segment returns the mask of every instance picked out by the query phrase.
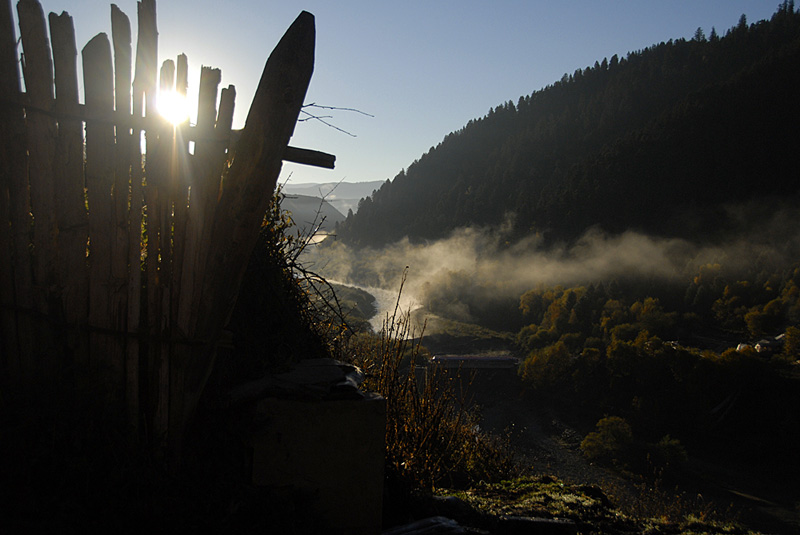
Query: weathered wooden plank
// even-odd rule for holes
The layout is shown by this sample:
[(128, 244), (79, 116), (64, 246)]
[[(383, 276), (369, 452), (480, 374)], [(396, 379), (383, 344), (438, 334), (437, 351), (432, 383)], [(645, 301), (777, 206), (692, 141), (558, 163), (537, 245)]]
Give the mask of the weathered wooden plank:
[[(205, 172), (197, 172), (196, 178), (202, 188), (198, 199), (203, 220), (201, 233), (199, 238), (200, 252), (196, 258), (193, 302), (192, 307), (195, 314), (192, 323), (197, 321), (197, 312), (202, 293), (196, 290), (202, 289), (206, 275), (205, 267), (208, 255), (214, 218), (221, 190), (221, 182), (226, 156), (227, 139), (229, 139), (235, 98), (235, 89), (231, 86), (223, 91), (224, 101), (221, 98), (219, 112), (210, 117), (211, 128), (207, 128), (205, 124), (201, 126), (198, 118), (197, 146), (202, 152), (196, 154), (196, 162)], [(213, 100), (216, 105), (217, 86), (219, 77), (214, 79)], [(210, 100), (211, 94), (205, 97)]]
[[(179, 54), (177, 60), (176, 78), (175, 89), (176, 93), (185, 97), (187, 95), (188, 87), (188, 57), (184, 54)], [(187, 122), (188, 124), (188, 117)]]
[(235, 86), (231, 85), (222, 90), (220, 101), (219, 111), (215, 128), (215, 135), (224, 143), (229, 139), (232, 127), (236, 93)]
[[(168, 325), (168, 316), (170, 308), (168, 302), (170, 298), (169, 291), (171, 280), (172, 256), (172, 205), (174, 192), (170, 173), (172, 160), (177, 149), (174, 126), (162, 120), (159, 136), (159, 157), (156, 161), (157, 167), (156, 173), (159, 179), (158, 186), (160, 188), (159, 211), (162, 224), (162, 234), (160, 242), (161, 269), (162, 275), (159, 280), (164, 292), (162, 300), (163, 309), (161, 323), (163, 331)], [(175, 63), (171, 59), (163, 62), (160, 74), (160, 88), (162, 93), (174, 91), (175, 75)]]
[[(157, 115), (156, 105), (157, 91), (157, 50), (158, 36), (156, 16), (156, 0), (140, 0), (137, 5), (138, 24), (137, 47), (136, 65), (134, 83), (134, 93), (142, 93), (144, 100), (144, 112), (141, 116), (153, 117)], [(133, 106), (136, 107), (136, 99)]]
[[(114, 226), (112, 238), (111, 293), (111, 308), (112, 322), (119, 331), (124, 332), (126, 328), (127, 293), (126, 289), (128, 258), (128, 210), (130, 171), (131, 166), (129, 156), (133, 140), (131, 128), (115, 126), (116, 147), (114, 159), (114, 182), (112, 191), (113, 207), (112, 221)], [(125, 114), (131, 114), (131, 74), (132, 62), (130, 22), (127, 17), (117, 6), (112, 4), (111, 9), (112, 33), (114, 52), (114, 98), (116, 111)]]
[[(155, 113), (158, 37), (156, 22), (156, 6), (154, 0), (142, 0), (137, 5), (138, 33), (136, 47), (136, 69), (133, 85), (133, 118), (153, 118)], [(132, 243), (135, 235), (142, 239), (145, 228), (149, 235), (151, 221), (144, 218), (145, 203), (144, 170), (141, 151), (141, 130), (134, 130), (134, 147), (131, 178), (131, 224), (130, 231)], [(150, 378), (154, 376), (152, 362), (155, 350), (149, 342), (146, 347), (148, 355), (143, 367), (144, 371), (139, 374), (144, 383), (140, 391), (144, 395), (140, 402), (145, 423), (153, 435), (164, 434), (164, 423), (159, 428), (155, 421), (155, 415), (158, 396), (158, 383)], [(138, 323), (138, 331), (148, 337), (156, 335), (146, 306), (143, 316), (137, 305), (143, 301), (130, 299), (128, 315), (131, 321), (129, 328), (133, 329), (134, 323)], [(129, 283), (130, 292), (140, 291), (154, 273), (156, 259), (146, 256), (141, 270), (131, 269)], [(131, 267), (140, 262), (139, 255), (131, 250)], [(151, 145), (156, 144), (151, 136), (146, 135), (145, 141)], [(150, 301), (148, 294), (148, 306)]]
[[(176, 327), (181, 294), (184, 290), (181, 285), (185, 254), (186, 231), (188, 223), (188, 199), (191, 171), (193, 163), (190, 159), (188, 148), (188, 142), (183, 138), (189, 127), (188, 117), (184, 123), (175, 127), (173, 141), (173, 147), (170, 163), (170, 197), (174, 212), (174, 224), (172, 279), (172, 300), (170, 304), (171, 338), (176, 339)], [(175, 91), (185, 98), (188, 90), (188, 63), (186, 55), (182, 54), (178, 56), (178, 64)], [(173, 383), (176, 377), (170, 370), (169, 384), (170, 406), (171, 412), (172, 398), (177, 394), (173, 390)], [(173, 343), (170, 347), (170, 365), (174, 359), (175, 354), (183, 350)], [(180, 464), (176, 461), (172, 461), (172, 468), (176, 470)], [(170, 420), (175, 420), (171, 415)]]
[[(142, 378), (146, 388), (150, 386), (142, 372), (141, 348), (137, 334), (148, 334), (147, 325), (142, 323), (141, 297), (144, 268), (143, 262), (144, 196), (143, 186), (144, 178), (143, 157), (141, 147), (142, 125), (145, 115), (145, 105), (146, 95), (155, 93), (155, 55), (157, 36), (154, 32), (155, 6), (151, 1), (144, 5), (140, 2), (137, 9), (138, 23), (135, 75), (133, 86), (132, 116), (133, 140), (130, 153), (131, 177), (130, 189), (129, 232), (128, 312), (127, 317), (130, 336), (126, 357), (126, 371), (129, 379), (126, 384), (130, 385), (131, 381)], [(149, 425), (151, 414), (147, 389), (144, 400), (139, 399), (140, 413), (137, 419), (137, 425), (143, 415)], [(143, 390), (139, 385), (138, 394), (142, 394)], [(153, 18), (153, 24), (146, 23)]]
[[(130, 224), (129, 201), (133, 163), (131, 159), (132, 145), (134, 141), (132, 128), (116, 125), (115, 179), (112, 193), (114, 230), (112, 241), (112, 258), (111, 273), (112, 283), (110, 300), (111, 320), (115, 330), (121, 334), (130, 330), (128, 315), (130, 311), (129, 299), (139, 300), (139, 290), (131, 293), (128, 268), (131, 257), (129, 247), (139, 252), (139, 239), (130, 244)], [(129, 18), (113, 3), (111, 9), (112, 37), (114, 50), (115, 112), (125, 114), (131, 114), (132, 56), (132, 36)], [(124, 362), (125, 378), (125, 402), (128, 422), (132, 430), (138, 430), (139, 410), (139, 365), (138, 358), (139, 344), (136, 336), (115, 339), (114, 350), (119, 352), (118, 358)], [(129, 265), (131, 270), (139, 270), (138, 260)]]
[[(163, 287), (160, 281), (162, 265), (160, 258), (162, 247), (162, 231), (163, 227), (161, 204), (161, 178), (158, 171), (160, 158), (157, 129), (151, 129), (146, 132), (146, 160), (145, 169), (146, 185), (144, 189), (146, 208), (147, 256), (145, 275), (146, 279), (147, 299), (146, 317), (147, 321), (147, 331), (149, 335), (147, 373), (151, 389), (150, 395), (154, 415), (153, 428), (157, 436), (166, 435), (168, 424), (168, 391), (163, 386), (166, 382), (162, 375), (165, 369), (164, 360), (168, 355), (162, 355), (162, 341), (165, 335), (162, 323), (162, 307)], [(155, 108), (148, 108), (148, 113), (155, 113)]]
[[(55, 282), (56, 251), (55, 240), (57, 233), (54, 211), (54, 188), (52, 178), (52, 168), (55, 149), (56, 123), (53, 118), (34, 111), (26, 115), (30, 159), (29, 170), (31, 205), (34, 216), (34, 266), (35, 286), (45, 290)], [(28, 99), (34, 108), (52, 109), (54, 96), (53, 79), (53, 67), (43, 11), (37, 0), (21, 0), (17, 5), (24, 53), (23, 71)], [(39, 299), (42, 312), (46, 312), (47, 295), (40, 292)]]
[[(217, 105), (218, 87), (221, 80), (221, 70), (203, 67), (201, 73), (198, 104), (197, 139), (195, 146), (195, 160), (197, 168), (195, 178), (198, 194), (194, 200), (199, 202), (199, 207), (203, 218), (200, 242), (205, 245), (208, 234), (208, 220), (213, 217), (213, 211), (218, 198), (221, 170), (218, 154), (218, 143), (214, 138), (217, 114)], [(200, 266), (204, 259), (199, 258)]]
[(207, 188), (204, 210), (206, 224), (203, 234), (203, 243), (209, 243), (211, 236), (212, 223), (215, 216), (215, 211), (221, 192), (223, 171), (227, 166), (227, 150), (230, 138), (235, 102), (236, 91), (234, 85), (230, 85), (222, 90), (219, 109), (211, 140), (207, 142), (205, 153), (206, 163), (210, 171), (205, 179)]
[[(157, 429), (168, 426), (169, 417), (170, 379), (170, 350), (167, 340), (171, 337), (169, 315), (171, 309), (170, 298), (172, 243), (172, 230), (169, 173), (169, 163), (174, 147), (174, 139), (172, 126), (163, 120), (157, 130), (158, 140), (153, 151), (153, 144), (148, 140), (147, 179), (148, 203), (148, 221), (152, 212), (156, 216), (153, 228), (158, 230), (156, 245), (159, 257), (158, 272), (154, 292), (148, 294), (153, 301), (148, 304), (148, 315), (151, 309), (156, 317), (158, 340), (151, 343), (152, 368), (157, 385), (156, 419), (159, 423)], [(171, 60), (165, 60), (160, 71), (160, 89), (163, 94), (174, 89), (175, 63)], [(154, 280), (148, 279), (148, 285), (152, 284)], [(151, 159), (151, 152), (155, 153)]]
[[(158, 214), (158, 191), (154, 184), (156, 180), (152, 173), (152, 162), (156, 157), (158, 141), (158, 128), (148, 128), (145, 134), (146, 155), (144, 172), (146, 184), (142, 189), (144, 195), (145, 209), (144, 226), (147, 237), (147, 246), (143, 276), (144, 286), (147, 290), (144, 318), (146, 322), (143, 330), (148, 339), (146, 364), (144, 373), (145, 415), (154, 442), (166, 434), (167, 416), (163, 401), (159, 406), (160, 386), (158, 379), (161, 344), (152, 342), (160, 337), (159, 327), (160, 307), (161, 301), (158, 295), (158, 237), (160, 230)], [(136, 51), (136, 73), (133, 84), (134, 96), (134, 109), (139, 105), (141, 114), (146, 118), (154, 120), (158, 114), (156, 107), (158, 72), (158, 30), (156, 18), (156, 0), (142, 0), (137, 4), (138, 32)]]
[[(203, 300), (201, 314), (204, 323), (197, 325), (198, 332), (213, 332), (222, 328), (232, 310), (238, 290), (238, 285), (258, 236), (262, 219), (274, 191), (285, 151), (294, 129), (313, 70), (315, 33), (313, 15), (304, 11), (297, 18), (278, 44), (267, 62), (236, 150), (237, 155), (228, 174), (217, 210), (211, 244), (212, 252), (208, 259), (207, 276), (203, 291), (211, 299)], [(237, 282), (213, 292), (213, 286), (224, 280)]]
[[(144, 196), (146, 207), (147, 254), (146, 271), (147, 305), (146, 313), (149, 336), (160, 338), (162, 334), (161, 323), (161, 287), (159, 280), (162, 220), (162, 213), (159, 196), (162, 178), (158, 173), (160, 153), (160, 147), (159, 136), (161, 127), (153, 125), (145, 133), (146, 150), (145, 167), (146, 184), (144, 188)], [(145, 93), (145, 110), (147, 118), (158, 117), (156, 84), (158, 78), (154, 77), (151, 92)], [(150, 366), (158, 366), (155, 362), (160, 360), (158, 344), (150, 344)], [(140, 25), (150, 20), (144, 21), (140, 19)], [(155, 16), (152, 21), (155, 25)]]
[(70, 15), (65, 12), (58, 16), (51, 12), (49, 18), (55, 77), (55, 109), (57, 116), (64, 115), (58, 121), (58, 135), (55, 154), (54, 176), (56, 193), (55, 212), (58, 230), (59, 279), (62, 285), (61, 304), (70, 336), (69, 343), (75, 347), (76, 359), (84, 364), (88, 353), (88, 338), (83, 329), (88, 321), (88, 268), (86, 254), (88, 234), (88, 219), (85, 202), (83, 158), (83, 121), (71, 118), (78, 114), (79, 103), (77, 65), (77, 51), (73, 21)]
[(159, 83), (160, 93), (162, 94), (173, 91), (175, 86), (175, 73), (176, 69), (174, 60), (169, 59), (162, 62), (159, 79)]
[[(235, 103), (236, 91), (234, 85), (230, 85), (222, 90), (218, 115), (214, 131), (214, 142), (210, 149), (210, 165), (214, 172), (214, 177), (221, 177), (225, 168), (232, 159), (227, 151), (230, 145), (230, 141)], [(214, 212), (221, 192), (222, 184), (220, 179), (211, 182), (212, 189), (209, 203), (206, 207), (208, 217), (213, 222)], [(210, 231), (206, 235), (206, 239), (210, 239)]]
[(335, 168), (335, 156), (330, 154), (314, 150), (300, 148), (287, 146), (283, 158), (284, 161), (331, 169)]
[[(197, 127), (200, 136), (210, 137), (214, 129), (217, 115), (217, 105), (218, 87), (221, 80), (221, 70), (205, 66), (201, 68), (201, 73), (198, 100)], [(203, 153), (206, 147), (205, 140), (198, 141), (195, 153)]]
[[(57, 234), (53, 177), (53, 165), (56, 135), (56, 121), (48, 115), (37, 113), (35, 109), (52, 110), (54, 95), (52, 61), (44, 16), (41, 6), (37, 0), (21, 0), (17, 5), (21, 37), (24, 53), (22, 65), (27, 97), (32, 107), (26, 111), (26, 135), (29, 158), (28, 165), (31, 210), (34, 221), (33, 246), (33, 265), (34, 269), (33, 302), (37, 311), (44, 314), (51, 314), (50, 303), (56, 301), (54, 294), (57, 287)], [(50, 345), (52, 332), (46, 321), (38, 321), (38, 329), (36, 333), (36, 354), (31, 362), (31, 371), (40, 379), (55, 377), (54, 365), (57, 360), (56, 353)]]
[(181, 447), (180, 441), (187, 422), (193, 413), (214, 362), (216, 340), (231, 314), (246, 265), (257, 240), (263, 218), (277, 182), (285, 149), (293, 132), (313, 70), (315, 33), (313, 15), (304, 11), (289, 28), (268, 59), (247, 118), (246, 124), (236, 151), (236, 157), (226, 178), (214, 221), (197, 323), (190, 328), (186, 325), (190, 338), (208, 340), (207, 344), (194, 348), (180, 345), (171, 366), (173, 388), (170, 409), (170, 451), (177, 457)]
[[(172, 296), (170, 314), (173, 330), (177, 321), (180, 298), (182, 290), (181, 283), (185, 254), (186, 232), (188, 217), (189, 170), (192, 166), (188, 149), (188, 142), (185, 138), (189, 129), (189, 122), (188, 117), (184, 123), (176, 126), (175, 135), (175, 149), (170, 163), (171, 197), (174, 213), (173, 261), (172, 272)], [(177, 59), (175, 92), (185, 98), (188, 90), (188, 60), (186, 54), (180, 54)]]
[[(204, 276), (203, 269), (207, 255), (213, 219), (218, 199), (235, 104), (235, 90), (233, 86), (223, 89), (218, 113), (216, 107), (217, 91), (221, 76), (220, 70), (204, 67), (201, 72), (197, 129), (194, 162), (194, 178), (189, 208), (186, 236), (187, 262), (183, 265), (181, 293), (179, 300), (178, 332), (184, 335), (187, 325), (195, 325), (198, 319), (196, 313)], [(170, 425), (181, 429), (184, 423), (181, 415), (184, 409), (185, 376), (173, 372), (171, 383)], [(172, 361), (184, 359), (191, 346), (182, 345), (175, 348)], [(172, 437), (174, 447), (175, 433)]]
[[(147, 306), (146, 313), (148, 334), (154, 340), (162, 339), (163, 334), (161, 322), (162, 286), (159, 281), (161, 265), (160, 260), (162, 229), (160, 187), (162, 179), (158, 174), (161, 130), (160, 125), (150, 125), (145, 134), (146, 153), (144, 198), (146, 205), (147, 254), (146, 269)], [(160, 118), (157, 108), (158, 67), (157, 60), (157, 21), (155, 0), (143, 0), (138, 3), (139, 25), (139, 44), (144, 50), (140, 57), (137, 50), (137, 69), (134, 84), (141, 83), (145, 85), (145, 116), (149, 119)], [(149, 348), (148, 377), (157, 378), (161, 367), (160, 343), (151, 343)], [(163, 395), (160, 391), (158, 381), (154, 380), (152, 385), (153, 410), (160, 414), (156, 417), (165, 423), (167, 419), (163, 401), (159, 406), (158, 401)], [(143, 64), (141, 81), (138, 62), (141, 57)], [(155, 425), (154, 429), (161, 429), (162, 425)]]
[[(228, 150), (231, 148), (231, 136), (236, 93), (235, 86), (231, 85), (223, 89), (221, 93), (219, 110), (214, 132), (216, 143), (214, 148), (216, 161), (214, 163), (215, 167), (220, 168), (220, 175), (227, 168), (232, 159), (233, 153)], [(217, 194), (217, 198), (221, 193), (222, 183), (220, 182)]]
[(16, 333), (17, 327), (14, 309), (14, 283), (11, 256), (12, 245), (9, 198), (9, 190), (6, 180), (6, 173), (0, 169), (0, 250), (8, 251), (8, 257), (0, 262), (0, 375), (0, 388), (7, 389), (7, 382), (15, 379), (13, 370), (17, 360), (17, 338)]
[[(114, 227), (112, 190), (114, 185), (114, 167), (115, 147), (113, 126), (102, 123), (86, 122), (86, 159), (85, 168), (89, 216), (90, 268), (89, 311), (90, 327), (105, 330), (114, 328), (110, 313), (110, 289), (113, 283), (111, 275), (113, 231)], [(101, 33), (94, 37), (82, 50), (85, 98), (87, 109), (107, 112), (113, 109), (114, 95), (111, 47), (107, 34)], [(91, 338), (90, 356), (93, 364), (102, 365), (103, 369), (110, 372), (112, 381), (120, 380), (124, 375), (124, 363), (114, 358), (113, 343), (107, 334), (93, 332)]]
[[(24, 98), (25, 94), (18, 94), (10, 98), (8, 104), (19, 106), (42, 115), (50, 117), (57, 121), (69, 120), (108, 124), (125, 128), (140, 130), (146, 130), (160, 127), (163, 120), (160, 116), (148, 118), (143, 117), (135, 118), (129, 113), (111, 111), (102, 113), (90, 110), (83, 104), (76, 105), (73, 112), (60, 112), (54, 109), (46, 109), (33, 106)], [(194, 140), (195, 127), (190, 127), (186, 140)]]
[(188, 327), (196, 322), (197, 304), (204, 274), (203, 268), (207, 254), (208, 219), (213, 216), (213, 210), (216, 203), (216, 192), (212, 193), (215, 187), (218, 192), (221, 169), (215, 174), (211, 166), (212, 158), (214, 127), (217, 113), (216, 108), (217, 90), (221, 77), (219, 69), (202, 67), (198, 99), (198, 114), (196, 130), (198, 139), (195, 144), (195, 155), (193, 159), (191, 189), (185, 242), (185, 260), (182, 267), (181, 288), (178, 311), (177, 334), (184, 337), (189, 336)]
[[(3, 356), (0, 361), (7, 372), (8, 386), (22, 382), (22, 361), (27, 359), (31, 352), (34, 335), (30, 320), (30, 315), (22, 311), (32, 308), (32, 270), (29, 252), (29, 231), (31, 223), (27, 176), (27, 155), (24, 132), (24, 118), (22, 107), (0, 106), (0, 225), (0, 244), (8, 255), (3, 261), (3, 268), (0, 274), (0, 318)], [(0, 10), (0, 98), (7, 102), (17, 100), (20, 89), (16, 41), (11, 0), (6, 0)]]

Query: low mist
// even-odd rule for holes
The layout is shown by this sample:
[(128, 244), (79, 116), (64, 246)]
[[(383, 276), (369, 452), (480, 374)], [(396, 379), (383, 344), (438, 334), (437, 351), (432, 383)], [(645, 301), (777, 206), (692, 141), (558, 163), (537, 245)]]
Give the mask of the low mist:
[(684, 239), (655, 237), (632, 231), (613, 236), (592, 228), (573, 243), (545, 247), (541, 238), (535, 235), (513, 242), (509, 241), (511, 223), (494, 228), (461, 228), (445, 239), (428, 243), (413, 243), (406, 238), (382, 249), (353, 249), (339, 242), (328, 243), (310, 253), (306, 260), (324, 277), (351, 284), (398, 292), (405, 270), (406, 278), (403, 289), (403, 301), (416, 303), (460, 321), (472, 321), (476, 303), (485, 302), (488, 306), (501, 300), (517, 300), (526, 291), (541, 285), (585, 285), (620, 280), (688, 282), (702, 264), (721, 263), (731, 274), (759, 265), (771, 268), (797, 259), (790, 255), (799, 250), (800, 238), (793, 213), (780, 212), (723, 243), (699, 245)]

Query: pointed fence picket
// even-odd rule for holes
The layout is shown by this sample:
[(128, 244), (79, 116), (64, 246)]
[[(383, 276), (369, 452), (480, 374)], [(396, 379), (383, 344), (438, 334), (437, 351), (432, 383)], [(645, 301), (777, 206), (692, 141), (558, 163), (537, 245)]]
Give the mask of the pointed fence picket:
[[(295, 20), (268, 59), (243, 131), (231, 135), (235, 90), (231, 85), (218, 94), (221, 71), (202, 67), (197, 125), (171, 125), (155, 113), (157, 88), (187, 94), (188, 64), (185, 54), (157, 65), (156, 0), (138, 1), (138, 36), (134, 61), (130, 20), (116, 5), (111, 6), (112, 38), (101, 32), (82, 49), (84, 103), (79, 104), (75, 35), (72, 18), (66, 13), (49, 15), (50, 40), (39, 0), (20, 0), (17, 5), (22, 53), (17, 52), (11, 0), (5, 0), (0, 19), (0, 246), (5, 253), (0, 262), (0, 359), (4, 389), (21, 394), (43, 389), (54, 382), (90, 377), (105, 387), (98, 402), (116, 404), (125, 412), (132, 434), (160, 446), (172, 467), (179, 463), (182, 437), (214, 363), (216, 344), (232, 310), (246, 263), (252, 251), (283, 160), (333, 167), (333, 156), (288, 146), (314, 67), (314, 18), (305, 11)], [(21, 59), (25, 93), (21, 91), (18, 63)], [(193, 155), (188, 150), (190, 140), (196, 143)]]

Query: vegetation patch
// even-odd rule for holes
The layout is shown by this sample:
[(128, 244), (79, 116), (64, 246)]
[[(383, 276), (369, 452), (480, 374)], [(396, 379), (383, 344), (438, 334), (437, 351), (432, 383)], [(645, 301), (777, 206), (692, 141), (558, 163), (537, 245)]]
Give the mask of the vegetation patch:
[(355, 337), (349, 349), (352, 361), (367, 373), (364, 389), (383, 395), (387, 400), (386, 467), (390, 477), (414, 487), (433, 488), (444, 486), (468, 486), (479, 480), (497, 480), (508, 476), (513, 468), (510, 454), (499, 440), (489, 436), (479, 429), (476, 415), (467, 408), (457, 389), (448, 387), (455, 378), (439, 374), (435, 368), (429, 368), (425, 375), (418, 376), (414, 364), (421, 359), (422, 346), (413, 340), (410, 328), (410, 316), (394, 315), (384, 323), (384, 328), (379, 335)]
[(534, 477), (525, 477), (493, 483), (482, 483), (467, 491), (439, 490), (438, 495), (456, 498), (468, 506), (478, 518), (483, 518), (483, 524), (490, 524), (492, 519), (523, 517), (567, 519), (575, 523), (578, 532), (584, 534), (614, 534), (631, 533), (664, 534), (692, 533), (697, 534), (748, 534), (755, 533), (736, 522), (692, 504), (694, 508), (674, 495), (662, 492), (647, 499), (648, 508), (633, 506), (638, 500), (616, 505), (599, 487), (584, 485), (570, 485), (550, 476)]

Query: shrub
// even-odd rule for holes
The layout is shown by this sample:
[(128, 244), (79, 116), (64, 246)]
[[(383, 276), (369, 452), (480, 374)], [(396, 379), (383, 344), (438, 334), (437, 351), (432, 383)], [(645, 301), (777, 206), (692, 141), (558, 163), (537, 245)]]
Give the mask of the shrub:
[(783, 353), (787, 356), (795, 360), (800, 359), (800, 329), (796, 326), (791, 326), (786, 329), (784, 342)]
[(778, 330), (779, 326), (783, 319), (782, 302), (778, 299), (774, 299), (763, 305), (758, 305), (754, 307), (747, 312), (744, 317), (748, 330), (752, 336), (761, 336)]
[(673, 438), (666, 434), (660, 441), (652, 446), (652, 452), (650, 458), (653, 464), (660, 468), (669, 468), (687, 461), (688, 457), (686, 450), (678, 439)]
[(630, 425), (622, 418), (615, 416), (607, 416), (598, 421), (596, 425), (597, 430), (588, 434), (581, 443), (581, 450), (587, 458), (599, 460), (620, 460), (627, 454), (633, 443), (633, 435)]
[(519, 371), (523, 380), (535, 388), (546, 389), (556, 387), (564, 378), (569, 377), (573, 362), (572, 358), (564, 342), (560, 341), (543, 349), (533, 350), (523, 363)]
[(418, 363), (422, 346), (412, 340), (409, 314), (400, 315), (397, 307), (393, 316), (384, 322), (384, 327), (378, 336), (358, 336), (350, 347), (353, 362), (367, 372), (363, 389), (381, 394), (387, 402), (386, 455), (387, 480), (399, 480), (418, 488), (453, 487), (471, 486), (481, 480), (492, 481), (507, 478), (514, 472), (509, 450), (500, 440), (481, 431), (475, 413), (466, 408), (465, 397), (454, 385), (460, 379), (428, 367), (426, 377), (417, 377), (416, 367), (409, 363)]

